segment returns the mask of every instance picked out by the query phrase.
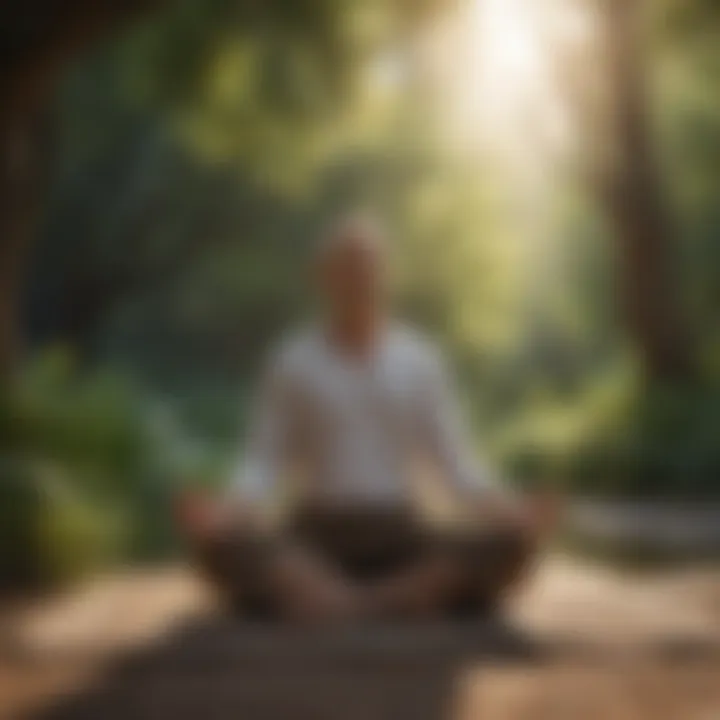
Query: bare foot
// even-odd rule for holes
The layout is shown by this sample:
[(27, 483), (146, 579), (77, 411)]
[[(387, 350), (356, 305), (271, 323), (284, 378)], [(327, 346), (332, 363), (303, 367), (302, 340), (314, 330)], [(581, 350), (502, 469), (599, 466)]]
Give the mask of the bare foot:
[(289, 620), (300, 624), (319, 625), (330, 625), (350, 623), (360, 619), (364, 615), (363, 608), (358, 595), (351, 588), (333, 584), (326, 586), (307, 587), (296, 593), (286, 607), (286, 616)]
[(449, 597), (453, 595), (463, 578), (463, 573), (457, 564), (443, 558), (428, 558), (428, 559), (366, 589), (364, 595), (366, 615), (375, 618), (394, 617), (402, 617), (410, 619), (427, 618), (438, 616)]
[(286, 548), (277, 559), (273, 572), (272, 582), (278, 595), (283, 612), (288, 620), (305, 624), (333, 624), (353, 621), (363, 616), (363, 606), (359, 594), (353, 585), (337, 571), (319, 558), (299, 548)]

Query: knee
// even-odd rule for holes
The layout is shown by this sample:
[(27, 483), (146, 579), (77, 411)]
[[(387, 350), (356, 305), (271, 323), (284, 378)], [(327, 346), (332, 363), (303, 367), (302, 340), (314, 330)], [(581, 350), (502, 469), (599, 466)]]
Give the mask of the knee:
[(505, 528), (473, 534), (462, 539), (461, 550), (463, 560), (474, 576), (485, 579), (493, 584), (503, 585), (511, 582), (524, 570), (534, 553), (534, 546), (523, 533), (513, 528)]
[(256, 573), (265, 554), (266, 542), (256, 533), (233, 529), (233, 530), (206, 540), (201, 546), (196, 547), (195, 560), (201, 572), (207, 579), (216, 584), (223, 585), (236, 582), (242, 578), (246, 578)]
[(521, 561), (533, 552), (534, 544), (528, 535), (521, 528), (511, 527), (496, 530), (490, 533), (488, 538), (488, 542), (490, 546), (497, 555), (510, 561)]

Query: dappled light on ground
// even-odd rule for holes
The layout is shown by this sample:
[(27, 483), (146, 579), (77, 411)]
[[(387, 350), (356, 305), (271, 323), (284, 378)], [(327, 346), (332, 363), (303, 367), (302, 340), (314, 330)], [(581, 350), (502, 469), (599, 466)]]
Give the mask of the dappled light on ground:
[(6, 615), (5, 636), (14, 638), (14, 653), (5, 655), (0, 676), (3, 717), (19, 717), (22, 707), (32, 718), (79, 720), (83, 718), (181, 718), (208, 717), (283, 718), (290, 712), (300, 718), (406, 718), (410, 720), (482, 717), (513, 720), (527, 717), (528, 708), (543, 708), (534, 718), (557, 717), (553, 712), (571, 713), (570, 717), (616, 717), (685, 720), (720, 706), (720, 689), (714, 681), (720, 671), (720, 575), (717, 570), (681, 570), (638, 575), (551, 557), (510, 612), (509, 624), (437, 625), (360, 628), (329, 632), (241, 624), (224, 617), (185, 571), (140, 572), (107, 578), (73, 594)]

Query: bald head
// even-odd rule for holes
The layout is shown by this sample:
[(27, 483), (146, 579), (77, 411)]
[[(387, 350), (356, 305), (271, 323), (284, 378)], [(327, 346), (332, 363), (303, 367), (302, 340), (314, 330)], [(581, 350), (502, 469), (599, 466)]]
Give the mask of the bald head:
[(379, 254), (383, 249), (385, 242), (385, 233), (380, 223), (373, 216), (361, 214), (342, 216), (327, 227), (326, 231), (322, 235), (316, 250), (318, 260), (323, 261), (327, 256), (355, 245), (367, 247)]
[(331, 226), (322, 238), (317, 250), (316, 262), (319, 290), (331, 313), (337, 316), (360, 316), (378, 313), (385, 291), (386, 274), (385, 247), (385, 235), (379, 223), (371, 217), (358, 215), (343, 218)]

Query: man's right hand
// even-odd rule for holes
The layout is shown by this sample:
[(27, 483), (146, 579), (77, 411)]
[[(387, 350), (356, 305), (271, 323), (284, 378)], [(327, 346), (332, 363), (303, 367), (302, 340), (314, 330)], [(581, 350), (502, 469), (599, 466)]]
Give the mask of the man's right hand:
[(507, 495), (503, 493), (490, 491), (479, 497), (476, 504), (476, 517), (489, 524), (498, 524), (502, 526), (514, 526), (533, 537), (537, 539), (545, 538), (555, 530), (559, 522), (562, 512), (562, 499), (555, 493), (545, 492), (528, 496)]

